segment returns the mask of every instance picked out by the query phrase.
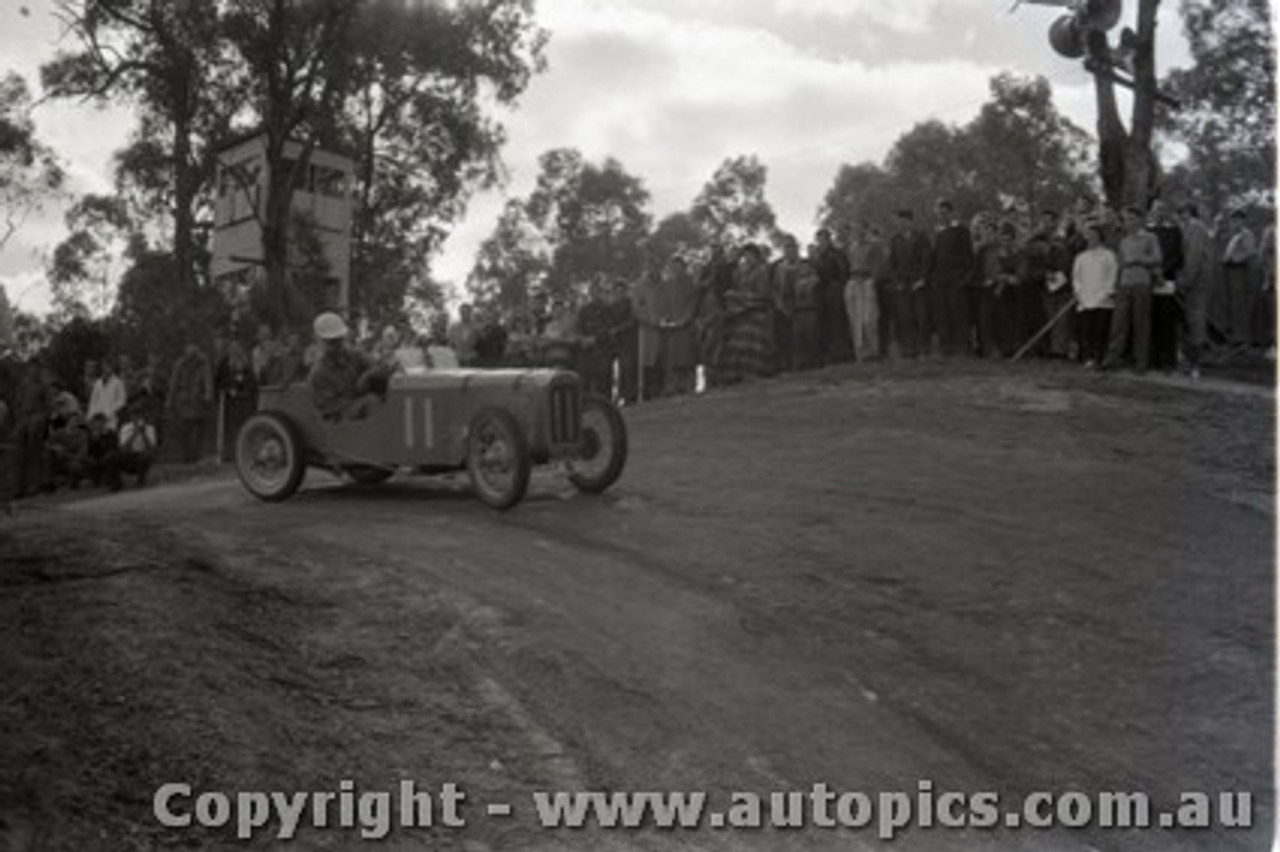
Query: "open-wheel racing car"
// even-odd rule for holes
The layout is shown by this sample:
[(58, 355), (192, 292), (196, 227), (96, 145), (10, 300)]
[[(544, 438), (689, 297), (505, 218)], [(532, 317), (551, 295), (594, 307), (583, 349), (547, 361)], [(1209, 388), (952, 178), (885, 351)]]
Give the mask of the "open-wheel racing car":
[(551, 369), (522, 370), (445, 370), (390, 378), (383, 401), (365, 418), (344, 422), (323, 419), (305, 382), (260, 389), (258, 411), (243, 424), (236, 438), (237, 469), (243, 485), (253, 495), (268, 502), (287, 499), (300, 487), (308, 467), (322, 468), (363, 484), (381, 483), (402, 469), (427, 475), (467, 470), (476, 495), (493, 508), (506, 509), (521, 501), (528, 487), (532, 465), (564, 461), (572, 484), (586, 493), (601, 493), (619, 478), (627, 458), (627, 434), (622, 415), (608, 399), (582, 393), (576, 373)]

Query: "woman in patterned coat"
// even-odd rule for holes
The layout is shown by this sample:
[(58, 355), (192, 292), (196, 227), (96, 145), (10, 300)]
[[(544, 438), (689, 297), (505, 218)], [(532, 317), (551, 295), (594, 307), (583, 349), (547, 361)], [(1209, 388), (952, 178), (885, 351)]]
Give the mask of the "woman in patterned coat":
[(727, 295), (725, 312), (726, 318), (724, 351), (721, 361), (721, 378), (728, 383), (761, 377), (769, 374), (773, 348), (772, 303), (769, 271), (759, 245), (749, 244), (743, 248), (741, 261), (733, 288)]

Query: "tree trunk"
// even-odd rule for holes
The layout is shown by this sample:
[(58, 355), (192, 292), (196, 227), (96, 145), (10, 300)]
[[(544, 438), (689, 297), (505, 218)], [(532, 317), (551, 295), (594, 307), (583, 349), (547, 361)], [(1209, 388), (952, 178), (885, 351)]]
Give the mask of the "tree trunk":
[(176, 269), (182, 292), (190, 292), (195, 282), (195, 253), (193, 233), (194, 203), (196, 191), (196, 180), (191, 159), (190, 117), (185, 108), (174, 112), (173, 164), (175, 193), (173, 207), (174, 225), (173, 248)]
[(1095, 91), (1098, 108), (1097, 130), (1100, 144), (1099, 158), (1100, 174), (1106, 201), (1113, 209), (1131, 205), (1146, 209), (1155, 192), (1158, 170), (1152, 146), (1158, 85), (1155, 61), (1155, 31), (1160, 0), (1140, 0), (1137, 31), (1138, 48), (1134, 60), (1133, 110), (1129, 130), (1125, 128), (1120, 116), (1114, 81), (1111, 77), (1111, 50), (1105, 33), (1093, 31), (1088, 36), (1088, 53), (1094, 66)]
[(1155, 58), (1155, 37), (1159, 0), (1141, 0), (1138, 16), (1138, 46), (1134, 61), (1134, 80), (1135, 84), (1132, 122), (1129, 141), (1126, 151), (1125, 189), (1124, 196), (1125, 203), (1145, 210), (1155, 193), (1157, 172), (1152, 145), (1155, 123), (1156, 96), (1158, 88)]

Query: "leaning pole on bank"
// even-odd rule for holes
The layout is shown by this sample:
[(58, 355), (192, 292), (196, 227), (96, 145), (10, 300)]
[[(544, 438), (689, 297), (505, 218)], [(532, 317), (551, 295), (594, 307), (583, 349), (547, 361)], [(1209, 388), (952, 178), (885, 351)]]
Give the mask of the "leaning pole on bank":
[(1074, 308), (1077, 303), (1077, 299), (1073, 296), (1071, 300), (1062, 307), (1062, 309), (1013, 355), (1011, 360), (1015, 362), (1018, 361), (1064, 317), (1068, 311)]

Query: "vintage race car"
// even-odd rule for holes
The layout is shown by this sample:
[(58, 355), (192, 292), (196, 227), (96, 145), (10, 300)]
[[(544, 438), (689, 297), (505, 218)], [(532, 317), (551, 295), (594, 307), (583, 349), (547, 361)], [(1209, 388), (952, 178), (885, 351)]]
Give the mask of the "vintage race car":
[(282, 501), (299, 489), (308, 467), (322, 468), (362, 483), (379, 483), (400, 471), (430, 474), (467, 470), (476, 495), (493, 508), (506, 509), (518, 503), (527, 491), (532, 465), (566, 461), (570, 479), (581, 491), (599, 493), (615, 482), (625, 467), (628, 435), (621, 414), (610, 401), (582, 393), (577, 374), (562, 370), (532, 369), (528, 370), (438, 370), (417, 376), (393, 375), (380, 402), (365, 418), (340, 422), (323, 419), (305, 382), (260, 389), (258, 411), (245, 422), (236, 439), (237, 470), (247, 491), (266, 501)]

